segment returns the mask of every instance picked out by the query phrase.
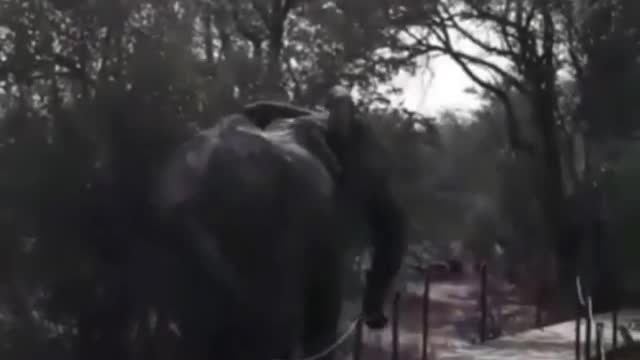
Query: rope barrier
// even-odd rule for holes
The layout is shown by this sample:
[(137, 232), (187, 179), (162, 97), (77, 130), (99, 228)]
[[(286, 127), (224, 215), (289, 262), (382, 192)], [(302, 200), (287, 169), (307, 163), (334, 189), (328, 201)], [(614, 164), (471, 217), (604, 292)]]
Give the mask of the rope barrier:
[[(358, 324), (361, 320), (361, 317), (356, 317), (351, 323), (343, 335), (339, 337), (336, 341), (329, 346), (323, 350), (317, 353), (307, 357), (297, 360), (316, 360), (321, 358), (327, 355), (333, 351), (338, 347), (344, 343), (355, 330)], [(286, 360), (284, 359), (272, 359), (275, 360)]]

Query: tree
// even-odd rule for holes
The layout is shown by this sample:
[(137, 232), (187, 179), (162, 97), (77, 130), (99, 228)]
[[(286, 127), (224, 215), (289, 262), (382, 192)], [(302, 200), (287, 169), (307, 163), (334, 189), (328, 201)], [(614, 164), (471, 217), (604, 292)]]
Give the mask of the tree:
[[(501, 101), (505, 109), (508, 140), (511, 150), (529, 157), (539, 176), (534, 190), (539, 196), (547, 230), (541, 239), (548, 238), (562, 264), (569, 266), (560, 272), (564, 280), (572, 271), (572, 244), (565, 238), (564, 200), (566, 196), (565, 183), (566, 173), (563, 168), (564, 149), (560, 140), (565, 134), (565, 127), (559, 125), (568, 120), (558, 117), (558, 73), (563, 63), (563, 30), (557, 21), (561, 7), (558, 1), (506, 1), (491, 1), (437, 1), (428, 10), (429, 17), (421, 21), (405, 21), (404, 32), (409, 40), (402, 48), (409, 57), (438, 53), (450, 56), (480, 86)], [(511, 91), (523, 96), (530, 107), (526, 119), (519, 119), (513, 110)], [(479, 56), (460, 50), (454, 41), (454, 36), (458, 36), (482, 51), (485, 55)], [(496, 38), (481, 38), (476, 31), (468, 30), (474, 25), (487, 30)], [(478, 69), (482, 69), (497, 77), (498, 82), (492, 82), (479, 74)], [(505, 69), (489, 59), (493, 56), (507, 60), (509, 64)], [(424, 36), (415, 32), (414, 28), (419, 26), (428, 30)], [(522, 127), (529, 127), (533, 132), (526, 134)], [(417, 11), (428, 12), (424, 8)]]
[[(580, 2), (515, 0), (443, 0), (428, 2), (393, 2), (390, 14), (394, 14), (394, 24), (403, 39), (393, 47), (400, 56), (410, 59), (422, 56), (446, 55), (453, 59), (474, 82), (502, 104), (504, 109), (506, 134), (510, 151), (514, 152), (514, 161), (527, 161), (537, 177), (532, 189), (540, 202), (539, 210), (544, 219), (546, 228), (539, 240), (548, 239), (545, 247), (552, 248), (561, 267), (558, 274), (564, 283), (571, 280), (576, 268), (578, 239), (568, 235), (571, 209), (567, 200), (589, 180), (577, 172), (575, 152), (580, 143), (584, 109), (606, 103), (588, 94), (602, 94), (608, 87), (597, 90), (594, 79), (588, 86), (584, 69), (597, 67), (595, 57), (610, 59), (604, 45), (624, 39), (631, 46), (634, 33), (611, 29), (629, 28), (632, 15), (622, 16), (620, 9), (634, 10), (635, 6), (623, 1), (593, 1), (587, 17), (580, 9)], [(636, 56), (632, 50), (619, 57), (630, 64)], [(573, 81), (561, 79), (566, 72), (575, 77), (576, 88)], [(526, 105), (516, 110), (514, 105), (517, 98)], [(603, 33), (611, 33), (610, 40), (601, 41)], [(590, 19), (595, 16), (600, 25), (594, 27)], [(482, 36), (480, 29), (485, 30), (490, 36)], [(597, 114), (609, 114), (604, 109)], [(476, 49), (469, 51), (463, 45)], [(575, 106), (582, 110), (576, 114)]]
[[(379, 12), (364, 2), (232, 1), (154, 1), (101, 2), (80, 0), (10, 0), (0, 3), (0, 95), (3, 107), (0, 125), (0, 191), (3, 195), (0, 217), (3, 281), (0, 304), (16, 322), (7, 325), (7, 337), (0, 333), (8, 357), (39, 358), (41, 348), (67, 356), (71, 350), (85, 357), (121, 358), (139, 345), (125, 341), (123, 331), (107, 331), (139, 325), (150, 317), (149, 297), (166, 295), (149, 273), (158, 271), (168, 280), (175, 262), (170, 251), (163, 252), (149, 232), (148, 186), (165, 154), (195, 128), (209, 126), (221, 115), (234, 111), (248, 100), (262, 97), (286, 99), (314, 107), (332, 84), (343, 81), (361, 94), (363, 112), (379, 99), (377, 85), (391, 78), (402, 63), (377, 53), (389, 38), (387, 26), (366, 18)], [(398, 130), (407, 141), (425, 142), (416, 135)], [(166, 329), (170, 320), (157, 313), (158, 327)], [(149, 340), (143, 332), (137, 339)], [(156, 345), (170, 342), (159, 339)]]

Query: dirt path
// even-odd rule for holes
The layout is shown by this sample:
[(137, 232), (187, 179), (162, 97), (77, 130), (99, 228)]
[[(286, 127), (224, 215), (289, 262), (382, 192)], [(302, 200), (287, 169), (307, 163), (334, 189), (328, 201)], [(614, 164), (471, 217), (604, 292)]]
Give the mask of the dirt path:
[[(534, 329), (509, 336), (505, 336), (481, 345), (465, 347), (457, 350), (455, 354), (438, 357), (438, 360), (510, 360), (514, 359), (533, 360), (575, 360), (575, 321), (567, 321), (547, 326), (540, 329)], [(613, 336), (611, 317), (610, 313), (594, 315), (594, 324), (591, 331), (594, 335), (596, 327), (595, 323), (601, 323), (603, 327), (602, 347), (606, 351), (611, 349)], [(640, 310), (626, 309), (619, 313), (618, 324), (628, 327), (630, 336), (634, 339), (640, 338), (640, 332), (632, 326), (640, 321)], [(586, 325), (584, 321), (581, 328), (582, 340), (581, 344), (583, 349), (586, 329)], [(595, 356), (596, 350), (595, 339), (591, 341), (591, 354)], [(618, 336), (619, 345), (623, 343), (622, 337)]]
[[(478, 302), (480, 289), (478, 275), (474, 276), (462, 276), (432, 283), (431, 287), (429, 321), (429, 334), (430, 352), (438, 357), (451, 354), (458, 349), (477, 342), (480, 315)], [(488, 288), (490, 310), (498, 320), (489, 327), (500, 328), (500, 334), (505, 335), (517, 333), (533, 327), (535, 307), (523, 305), (516, 293), (515, 289), (495, 279), (489, 279)], [(423, 287), (420, 283), (407, 286), (400, 303), (400, 328), (399, 337), (401, 358), (407, 360), (420, 359), (422, 338), (422, 299)], [(376, 332), (364, 330), (364, 360), (389, 359), (391, 346), (391, 328)], [(432, 355), (430, 359), (437, 358)]]

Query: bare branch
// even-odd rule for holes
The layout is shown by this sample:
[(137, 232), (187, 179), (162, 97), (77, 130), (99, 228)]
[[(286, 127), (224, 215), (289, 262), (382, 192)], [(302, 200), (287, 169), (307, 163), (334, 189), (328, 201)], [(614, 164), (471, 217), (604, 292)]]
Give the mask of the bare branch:
[(500, 56), (508, 57), (512, 58), (518, 55), (516, 53), (508, 49), (502, 49), (498, 47), (493, 46), (481, 40), (463, 27), (451, 12), (447, 9), (443, 7), (443, 10), (447, 16), (447, 20), (443, 19), (444, 23), (441, 25), (445, 26), (449, 25), (450, 27), (454, 29), (475, 45), (479, 47), (485, 51), (493, 53)]
[(466, 16), (470, 18), (476, 18), (491, 21), (502, 26), (510, 27), (516, 29), (520, 28), (522, 26), (516, 22), (511, 20), (506, 16), (496, 14), (486, 10), (481, 7), (481, 5), (473, 4), (473, 2), (468, 2), (467, 4), (472, 10), (472, 12), (466, 13)]
[[(533, 145), (528, 143), (521, 138), (519, 128), (513, 107), (507, 91), (479, 77), (470, 67), (469, 62), (484, 65), (491, 64), (483, 60), (454, 50), (452, 44), (448, 29), (444, 28), (442, 33), (434, 33), (441, 43), (444, 53), (448, 54), (475, 83), (492, 93), (501, 100), (505, 108), (506, 115), (507, 130), (511, 147), (515, 151), (523, 151), (528, 154), (533, 154), (534, 150)], [(523, 87), (519, 81), (516, 81), (511, 85)]]
[[(401, 46), (397, 49), (406, 53), (405, 58), (407, 60), (423, 55), (434, 53), (441, 53), (445, 55), (454, 56), (459, 58), (466, 62), (472, 63), (475, 65), (483, 67), (494, 72), (508, 83), (516, 88), (519, 92), (527, 93), (528, 89), (524, 85), (520, 79), (518, 79), (495, 64), (481, 58), (462, 52), (455, 50), (449, 39), (447, 40), (448, 35), (438, 34), (435, 30), (433, 33), (442, 45), (436, 45), (431, 43), (427, 43), (407, 29), (403, 32), (412, 37), (417, 43), (410, 46)], [(447, 30), (438, 29), (442, 31)]]
[(522, 26), (523, 28), (528, 29), (529, 29), (534, 18), (536, 13), (536, 6), (535, 2), (533, 2), (530, 7), (526, 17), (525, 20), (524, 24)]
[[(487, 52), (510, 59), (519, 72), (526, 78), (531, 69), (535, 67), (534, 63), (539, 60), (537, 44), (538, 40), (538, 34), (535, 28), (532, 28), (532, 23), (539, 7), (532, 5), (526, 8), (524, 0), (505, 0), (504, 5), (497, 10), (486, 7), (479, 3), (467, 2), (469, 9), (459, 15), (459, 19), (475, 19), (494, 28), (500, 36), (502, 45), (495, 46), (480, 39), (470, 31), (465, 29), (460, 22), (450, 16), (447, 22), (437, 25), (442, 28), (449, 28), (458, 32), (467, 40)], [(522, 81), (514, 81), (509, 75), (504, 77), (505, 73), (484, 64), (477, 59), (465, 59), (489, 68), (494, 72), (502, 76), (520, 91), (525, 93), (527, 92)], [(451, 14), (446, 8), (441, 9)], [(539, 40), (544, 43), (544, 39)]]
[(455, 50), (453, 47), (450, 37), (446, 28), (444, 28), (442, 33), (434, 32), (434, 33), (442, 45), (441, 47), (436, 46), (432, 46), (433, 49), (442, 52), (467, 63), (471, 63), (488, 69), (500, 76), (506, 82), (515, 87), (519, 91), (526, 94), (528, 90), (524, 85), (521, 80), (510, 74), (497, 65), (479, 57)]

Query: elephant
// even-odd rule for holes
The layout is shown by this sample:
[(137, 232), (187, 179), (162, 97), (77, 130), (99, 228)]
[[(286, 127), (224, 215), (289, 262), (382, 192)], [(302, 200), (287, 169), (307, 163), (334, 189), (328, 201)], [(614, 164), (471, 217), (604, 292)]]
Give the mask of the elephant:
[[(387, 322), (383, 309), (389, 290), (402, 262), (406, 246), (406, 217), (392, 195), (389, 185), (389, 169), (381, 155), (381, 145), (358, 113), (349, 93), (338, 85), (330, 91), (326, 103), (326, 111), (314, 111), (283, 103), (259, 101), (246, 105), (241, 112), (225, 116), (212, 127), (201, 131), (181, 145), (166, 163), (156, 185), (154, 203), (167, 235), (180, 242), (186, 254), (197, 260), (190, 263), (193, 271), (191, 280), (198, 281), (198, 291), (185, 286), (184, 291), (193, 293), (177, 316), (184, 344), (194, 357), (257, 360), (292, 357), (300, 346), (304, 357), (319, 353), (336, 341), (342, 300), (341, 291), (350, 229), (358, 220), (370, 228), (374, 252), (363, 295), (362, 315), (366, 324), (373, 329), (383, 328)], [(322, 359), (332, 359), (331, 352)]]

